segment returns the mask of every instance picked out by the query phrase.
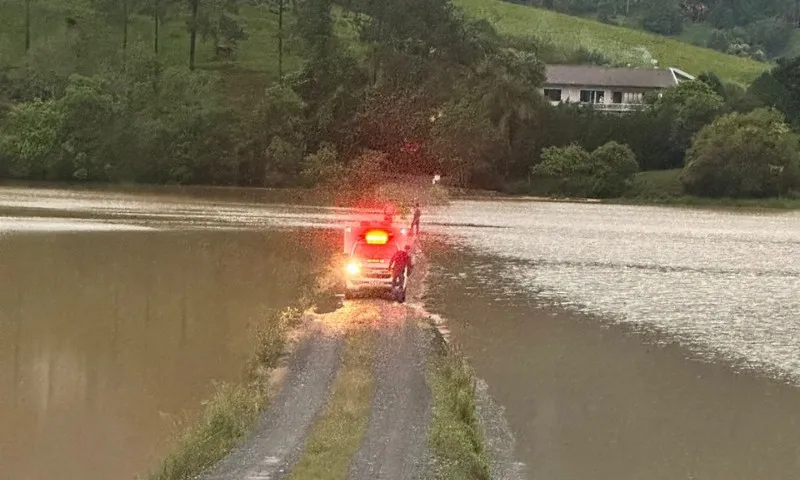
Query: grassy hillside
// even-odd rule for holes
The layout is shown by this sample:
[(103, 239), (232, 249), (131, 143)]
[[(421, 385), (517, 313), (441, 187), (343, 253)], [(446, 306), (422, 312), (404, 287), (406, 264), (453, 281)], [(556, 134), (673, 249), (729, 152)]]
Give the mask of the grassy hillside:
[(650, 34), (637, 30), (609, 25), (586, 19), (535, 8), (504, 2), (500, 0), (454, 0), (455, 4), (461, 7), (474, 18), (485, 18), (495, 25), (500, 33), (516, 36), (535, 36), (549, 40), (568, 49), (578, 46), (601, 52), (615, 61), (637, 65), (649, 65), (652, 57), (659, 61), (659, 65), (677, 67), (694, 75), (710, 69), (725, 79), (748, 84), (759, 74), (768, 68), (767, 64), (748, 59), (732, 56), (692, 45), (677, 40)]
[[(727, 55), (671, 39), (540, 9), (507, 3), (499, 0), (453, 0), (472, 17), (487, 19), (502, 33), (514, 36), (535, 36), (549, 40), (557, 46), (573, 49), (578, 46), (597, 51), (618, 62), (649, 66), (651, 58), (656, 58), (661, 66), (674, 66), (695, 74), (711, 69), (726, 79), (743, 83), (749, 82), (769, 66), (752, 60)], [(250, 37), (240, 44), (234, 64), (240, 70), (261, 73), (265, 81), (273, 79), (277, 69), (276, 37), (277, 31), (277, 18), (263, 7), (246, 6), (241, 9), (240, 20)], [(32, 17), (32, 37), (34, 50), (62, 43), (66, 33), (66, 1), (35, 2)], [(6, 1), (0, 3), (0, 58), (14, 63), (24, 56), (24, 1)], [(185, 12), (178, 12), (161, 29), (161, 56), (174, 64), (188, 63), (188, 37), (186, 33)], [(128, 44), (146, 49), (152, 48), (152, 20), (144, 16), (132, 16)], [(210, 42), (200, 42), (198, 49), (198, 67), (203, 68), (231, 67), (231, 63), (214, 60), (214, 45)], [(337, 13), (337, 29), (341, 38), (355, 46), (353, 30), (342, 11)], [(106, 47), (119, 48), (122, 42), (122, 28), (101, 32)], [(292, 44), (288, 42), (284, 63), (286, 72), (300, 67), (301, 60), (292, 53)]]
[[(276, 79), (278, 66), (277, 39), (278, 28), (276, 16), (263, 7), (247, 5), (241, 8), (237, 19), (247, 32), (248, 38), (240, 42), (233, 61), (222, 61), (215, 58), (215, 48), (212, 40), (203, 41), (198, 37), (197, 58), (197, 67), (205, 69), (235, 68), (239, 73), (259, 73), (267, 81)], [(33, 53), (41, 49), (52, 50), (65, 41), (68, 34), (65, 19), (69, 15), (67, 6), (72, 0), (35, 1), (32, 9), (31, 36)], [(19, 64), (25, 56), (24, 4), (22, 0), (0, 0), (0, 64)], [(189, 38), (186, 25), (188, 14), (185, 10), (173, 13), (160, 29), (160, 57), (174, 65), (188, 64)], [(78, 28), (91, 34), (94, 38), (92, 45), (95, 50), (88, 54), (99, 59), (111, 52), (120, 52), (123, 38), (121, 26), (109, 27), (98, 21), (78, 19)], [(153, 51), (153, 19), (144, 15), (132, 15), (130, 19), (128, 44), (131, 50), (138, 48)], [(345, 13), (335, 8), (336, 31), (342, 40), (357, 49), (355, 33)], [(291, 72), (300, 68), (302, 61), (292, 40), (288, 38), (284, 43), (284, 72)], [(285, 21), (286, 35), (290, 37), (292, 21), (290, 13)]]

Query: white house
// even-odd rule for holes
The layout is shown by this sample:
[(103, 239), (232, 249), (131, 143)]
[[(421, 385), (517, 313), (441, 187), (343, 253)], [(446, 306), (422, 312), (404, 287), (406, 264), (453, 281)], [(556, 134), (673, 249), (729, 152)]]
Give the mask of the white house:
[(643, 97), (645, 93), (675, 86), (684, 81), (693, 80), (694, 76), (675, 68), (633, 68), (607, 67), (584, 65), (547, 65), (546, 70), (546, 79), (542, 93), (555, 105), (567, 102), (571, 103), (590, 104), (595, 108), (615, 112), (624, 112), (638, 110), (643, 104)]

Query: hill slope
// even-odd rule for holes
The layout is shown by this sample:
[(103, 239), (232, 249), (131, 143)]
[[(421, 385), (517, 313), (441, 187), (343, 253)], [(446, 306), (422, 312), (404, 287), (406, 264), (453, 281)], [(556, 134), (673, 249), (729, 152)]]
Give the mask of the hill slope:
[[(454, 0), (455, 4), (473, 18), (485, 19), (494, 25), (500, 33), (521, 37), (534, 36), (551, 41), (555, 46), (570, 49), (580, 46), (596, 51), (617, 62), (638, 65), (649, 65), (652, 58), (658, 59), (660, 66), (674, 66), (695, 75), (710, 69), (726, 80), (748, 83), (769, 66), (749, 59), (727, 55), (672, 39), (541, 9), (494, 0)], [(265, 8), (244, 6), (238, 17), (250, 37), (241, 43), (235, 63), (238, 69), (266, 73), (267, 79), (274, 79), (277, 68), (276, 40), (277, 36), (277, 18)], [(13, 63), (20, 60), (24, 54), (24, 9), (21, 1), (0, 3), (0, 55)], [(64, 25), (65, 4), (69, 1), (35, 4), (32, 17), (32, 42), (34, 49), (59, 43), (67, 31)], [(160, 34), (162, 55), (170, 63), (187, 63), (188, 42), (185, 23), (185, 11), (164, 24)], [(131, 19), (129, 44), (152, 49), (151, 19), (134, 15)], [(200, 42), (198, 50), (198, 66), (208, 68), (222, 67), (226, 63), (214, 61), (213, 47), (210, 42)], [(346, 14), (338, 11), (336, 17), (339, 36), (349, 43), (356, 43), (352, 28), (345, 19)], [(286, 71), (296, 70), (301, 64), (301, 59), (293, 55), (291, 45), (287, 45), (284, 66)], [(121, 29), (103, 31), (105, 42), (121, 45)]]
[(587, 49), (598, 51), (614, 61), (636, 65), (649, 65), (651, 57), (658, 60), (660, 66), (676, 67), (695, 75), (708, 70), (714, 71), (725, 80), (748, 83), (770, 66), (750, 59), (728, 55), (709, 49), (699, 47), (676, 40), (632, 29), (604, 24), (599, 22), (532, 7), (508, 3), (498, 0), (453, 0), (457, 5), (474, 18), (482, 18), (491, 22), (500, 33), (518, 37), (533, 36), (552, 41), (555, 45), (570, 48), (581, 46)]

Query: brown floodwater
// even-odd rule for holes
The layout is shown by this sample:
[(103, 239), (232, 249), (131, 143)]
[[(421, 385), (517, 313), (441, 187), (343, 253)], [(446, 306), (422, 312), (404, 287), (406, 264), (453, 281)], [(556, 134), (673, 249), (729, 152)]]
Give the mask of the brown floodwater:
[[(254, 324), (295, 299), (318, 260), (307, 245), (308, 231), (272, 230), (260, 224), (246, 230), (209, 228), (200, 219), (210, 206), (193, 207), (189, 199), (183, 207), (197, 210), (195, 225), (161, 223), (149, 217), (140, 222), (97, 221), (98, 214), (86, 214), (92, 219), (60, 218), (54, 213), (72, 205), (70, 217), (82, 217), (79, 210), (108, 209), (115, 196), (27, 192), (2, 190), (0, 205), (12, 210), (19, 201), (39, 200), (32, 208), (41, 210), (32, 217), (5, 215), (0, 218), (0, 460), (0, 478), (18, 480), (60, 479), (69, 480), (99, 480), (133, 478), (153, 467), (170, 448), (178, 422), (199, 411), (203, 399), (214, 389), (213, 382), (238, 380), (253, 349), (251, 332)], [(156, 200), (148, 207), (153, 213), (161, 210)], [(248, 213), (258, 218), (258, 209)]]
[(432, 227), (445, 236), (448, 248), (433, 260), (427, 307), (446, 318), (455, 340), (463, 344), (489, 391), (503, 407), (516, 438), (517, 458), (526, 464), (529, 477), (538, 480), (651, 480), (696, 479), (709, 480), (800, 479), (800, 247), (800, 212), (646, 207), (539, 202), (457, 202), (435, 216)]

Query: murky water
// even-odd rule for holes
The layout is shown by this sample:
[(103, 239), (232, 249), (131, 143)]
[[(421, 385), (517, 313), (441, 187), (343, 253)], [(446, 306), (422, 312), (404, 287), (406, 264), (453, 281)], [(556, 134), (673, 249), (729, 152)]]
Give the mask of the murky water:
[(503, 277), (548, 301), (647, 329), (665, 332), (709, 358), (740, 362), (775, 375), (800, 380), (800, 221), (800, 212), (755, 213), (667, 208), (544, 203), (461, 202), (435, 220), (453, 224), (443, 230), (480, 251), (519, 261), (501, 272)]
[(455, 339), (464, 344), (480, 375), (488, 381), (491, 393), (504, 405), (518, 441), (518, 455), (528, 466), (531, 479), (715, 479), (796, 479), (800, 467), (800, 387), (777, 381), (800, 379), (800, 217), (797, 213), (754, 213), (568, 204), (463, 202), (455, 205), (436, 217), (438, 231), (449, 234), (454, 247), (435, 257), (428, 307), (448, 317)]
[(272, 223), (289, 228), (305, 222), (306, 212), (274, 207), (270, 218), (256, 205), (225, 205), (202, 201), (94, 194), (54, 192), (25, 192), (0, 189), (0, 208), (24, 213), (0, 217), (0, 442), (0, 478), (17, 480), (62, 479), (97, 480), (132, 478), (152, 467), (166, 452), (178, 421), (195, 411), (213, 388), (212, 381), (236, 381), (253, 350), (251, 330), (254, 323), (294, 300), (301, 286), (310, 282), (311, 267), (320, 261), (307, 241), (317, 231), (267, 230)]
[[(800, 215), (542, 203), (460, 202), (438, 212), (424, 212), (423, 229), (448, 235), (451, 248), (436, 255), (428, 307), (449, 317), (455, 334), (506, 411), (518, 442), (518, 457), (529, 465), (532, 479), (792, 479), (800, 469), (800, 388), (779, 383), (773, 378), (800, 379)], [(235, 380), (250, 349), (248, 327), (271, 310), (288, 303), (316, 260), (307, 242), (322, 235), (318, 227), (337, 228), (348, 216), (348, 210), (253, 203), (253, 195), (196, 193), (195, 199), (158, 189), (148, 194), (1, 188), (0, 197), (0, 478), (88, 480), (131, 477), (146, 470), (167, 449), (174, 419), (207, 395), (212, 380)], [(708, 364), (686, 359), (697, 357), (716, 361)]]

